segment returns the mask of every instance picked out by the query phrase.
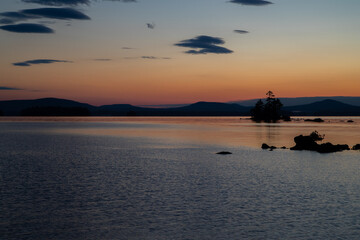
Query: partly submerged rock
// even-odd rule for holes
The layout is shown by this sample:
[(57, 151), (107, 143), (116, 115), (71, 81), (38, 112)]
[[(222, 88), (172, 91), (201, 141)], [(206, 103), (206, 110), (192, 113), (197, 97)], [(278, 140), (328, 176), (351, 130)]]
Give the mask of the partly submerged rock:
[(310, 122), (324, 122), (324, 120), (320, 118), (316, 118), (314, 119), (306, 119), (303, 121)]
[(294, 138), (294, 141), (296, 145), (293, 147), (289, 149), (291, 150), (305, 150), (316, 151), (318, 147), (319, 146), (311, 136), (307, 136), (299, 135)]
[(329, 142), (322, 144), (318, 146), (317, 152), (322, 153), (329, 153), (342, 151), (346, 150), (350, 150), (349, 146), (346, 144), (340, 144), (334, 145)]
[(360, 144), (357, 144), (353, 146), (352, 149), (353, 150), (360, 150)]
[(231, 152), (223, 151), (217, 153), (215, 154), (222, 155), (228, 155), (233, 154)]
[(290, 150), (304, 150), (315, 151), (321, 153), (329, 153), (347, 150), (350, 150), (349, 146), (345, 144), (332, 145), (334, 144), (327, 142), (329, 143), (319, 144), (315, 142), (319, 140), (317, 140), (312, 136), (311, 135), (307, 136), (299, 135), (294, 138), (294, 140), (296, 144), (294, 147), (290, 148)]
[(265, 143), (263, 143), (261, 147), (263, 149), (268, 149), (271, 147)]
[(274, 146), (270, 146), (265, 143), (263, 143), (261, 147), (263, 149), (269, 149), (271, 151), (275, 149), (276, 149), (278, 148)]

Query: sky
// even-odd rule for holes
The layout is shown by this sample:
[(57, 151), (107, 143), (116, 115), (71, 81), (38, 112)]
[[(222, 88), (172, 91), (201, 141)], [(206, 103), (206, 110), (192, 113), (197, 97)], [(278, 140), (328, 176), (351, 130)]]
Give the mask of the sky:
[(278, 97), (331, 96), (360, 96), (360, 0), (153, 0), (0, 0), (0, 100), (29, 99), (48, 97), (64, 98), (97, 105), (126, 103), (135, 105), (180, 104), (202, 101), (224, 102), (265, 97), (265, 93), (270, 90)]

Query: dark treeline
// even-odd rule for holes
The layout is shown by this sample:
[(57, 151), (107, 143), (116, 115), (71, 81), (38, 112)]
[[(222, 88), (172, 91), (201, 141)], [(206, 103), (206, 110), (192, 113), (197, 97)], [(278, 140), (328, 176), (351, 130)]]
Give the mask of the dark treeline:
[(91, 115), (90, 111), (86, 108), (82, 107), (30, 107), (32, 108), (27, 108), (21, 111), (21, 116), (89, 116)]
[(275, 96), (272, 91), (270, 91), (266, 94), (267, 96), (265, 103), (260, 99), (255, 106), (251, 111), (251, 116), (253, 120), (258, 122), (260, 121), (271, 122), (275, 122), (281, 119), (288, 120), (290, 120), (288, 116), (284, 116), (284, 114), (281, 110), (281, 109), (283, 105), (279, 99), (274, 97)]

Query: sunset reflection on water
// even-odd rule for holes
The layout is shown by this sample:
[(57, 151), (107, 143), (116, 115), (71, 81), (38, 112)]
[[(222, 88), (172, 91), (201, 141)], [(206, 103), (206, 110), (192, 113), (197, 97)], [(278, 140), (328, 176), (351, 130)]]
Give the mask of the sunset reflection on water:
[[(65, 134), (100, 135), (125, 137), (136, 137), (166, 139), (170, 141), (188, 142), (196, 144), (212, 144), (230, 146), (238, 146), (259, 147), (263, 143), (280, 147), (284, 146), (289, 147), (294, 146), (293, 138), (299, 134), (307, 135), (316, 130), (321, 134), (325, 134), (325, 142), (329, 141), (335, 144), (348, 144), (350, 147), (360, 142), (360, 117), (324, 117), (325, 122), (321, 123), (308, 122), (304, 122), (304, 117), (294, 118), (295, 121), (290, 122), (270, 123), (255, 123), (246, 117), (138, 117), (28, 117), (24, 118), (20, 117), (2, 117), (0, 121), (23, 122), (37, 122), (47, 124), (54, 122), (60, 122), (64, 125), (51, 128), (51, 132), (58, 134)], [(353, 123), (346, 122), (351, 119)]]

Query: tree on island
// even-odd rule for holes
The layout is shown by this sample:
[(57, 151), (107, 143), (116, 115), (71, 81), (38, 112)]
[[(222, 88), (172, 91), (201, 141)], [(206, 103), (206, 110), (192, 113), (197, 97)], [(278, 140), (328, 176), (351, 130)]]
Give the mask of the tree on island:
[(265, 94), (267, 95), (266, 102), (265, 104), (261, 99), (257, 102), (255, 106), (251, 111), (252, 120), (256, 121), (275, 122), (281, 119), (282, 119), (281, 108), (283, 105), (279, 99), (277, 99), (272, 91), (269, 91)]

